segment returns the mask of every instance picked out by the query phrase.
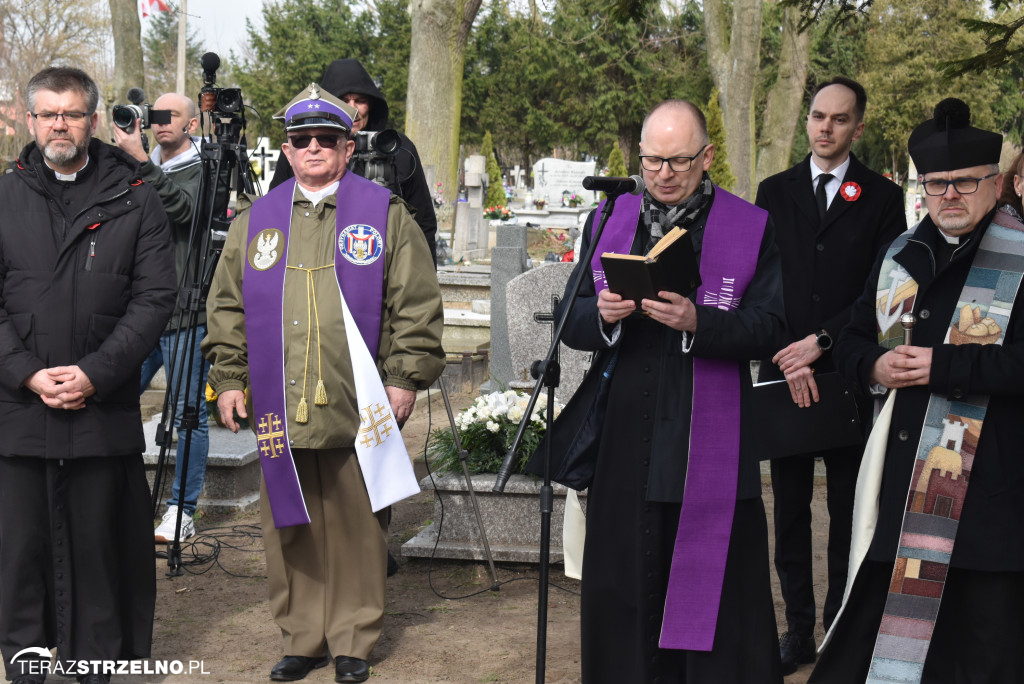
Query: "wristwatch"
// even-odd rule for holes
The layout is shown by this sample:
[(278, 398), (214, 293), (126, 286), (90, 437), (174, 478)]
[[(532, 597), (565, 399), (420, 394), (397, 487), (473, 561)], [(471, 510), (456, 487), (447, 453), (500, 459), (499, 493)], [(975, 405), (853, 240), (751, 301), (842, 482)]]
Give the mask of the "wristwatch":
[(822, 329), (816, 333), (816, 341), (817, 345), (822, 352), (827, 351), (831, 349), (833, 345), (833, 341), (832, 338), (826, 330)]

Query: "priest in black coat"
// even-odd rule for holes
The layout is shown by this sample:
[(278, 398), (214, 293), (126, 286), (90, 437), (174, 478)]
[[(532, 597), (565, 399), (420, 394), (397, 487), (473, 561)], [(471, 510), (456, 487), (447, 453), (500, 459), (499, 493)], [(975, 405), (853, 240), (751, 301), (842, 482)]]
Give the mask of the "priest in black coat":
[[(863, 131), (866, 94), (862, 86), (849, 78), (837, 77), (816, 87), (805, 124), (812, 152), (800, 163), (761, 182), (755, 203), (771, 214), (782, 260), (783, 286), (787, 322), (784, 346), (760, 363), (759, 381), (788, 380), (793, 401), (805, 407), (820, 399), (813, 374), (833, 371), (832, 341), (850, 318), (850, 310), (879, 251), (906, 229), (900, 186), (867, 168), (850, 150)], [(827, 631), (840, 605), (847, 572), (854, 488), (864, 442), (797, 455), (770, 454), (774, 501), (775, 563), (786, 608), (786, 631), (779, 642), (784, 675), (794, 672), (800, 663), (814, 662), (816, 612), (812, 570), (811, 513), (815, 458), (822, 457), (826, 468), (829, 521), (828, 558), (828, 586), (822, 618)], [(859, 393), (857, 400), (863, 426), (870, 423), (870, 399)]]
[[(871, 435), (881, 448), (865, 451), (856, 509), (877, 512), (877, 521), (855, 526), (849, 591), (810, 681), (832, 684), (862, 683), (876, 669), (913, 671), (912, 681), (927, 683), (1023, 682), (1024, 674), (1024, 539), (1019, 524), (1024, 502), (1024, 298), (1019, 288), (1024, 269), (1024, 224), (996, 207), (1003, 178), (997, 173), (1003, 136), (971, 126), (969, 108), (953, 98), (939, 103), (934, 116), (912, 132), (908, 148), (920, 174), (929, 215), (879, 257), (835, 349), (837, 367), (866, 392), (889, 397), (891, 417), (886, 427), (884, 410)], [(907, 314), (916, 318), (908, 345), (898, 320)], [(942, 467), (932, 473), (931, 462), (940, 457)], [(979, 398), (987, 402), (987, 410), (978, 411)]]
[[(625, 253), (646, 254), (659, 235), (678, 225), (689, 232), (705, 286), (712, 280), (714, 246), (727, 242), (725, 251), (748, 254), (750, 281), (742, 295), (725, 304), (725, 287), (716, 294), (716, 306), (690, 296), (661, 291), (662, 301), (644, 298), (638, 305), (594, 284), (594, 263), (579, 263), (575, 273), (584, 272), (583, 288), (566, 324), (565, 343), (574, 348), (597, 352), (591, 371), (554, 427), (554, 479), (579, 489), (589, 486), (581, 609), (583, 682), (714, 682), (781, 683), (767, 552), (767, 528), (761, 494), (757, 440), (747, 420), (751, 385), (748, 361), (778, 350), (783, 322), (781, 276), (771, 221), (763, 211), (713, 185), (707, 173), (714, 156), (703, 114), (691, 103), (677, 100), (660, 104), (647, 116), (641, 137), (641, 160), (646, 188), (643, 198), (620, 198), (598, 245), (599, 252), (616, 220)], [(690, 611), (674, 611), (669, 584), (674, 572), (677, 531), (693, 521), (680, 513), (688, 504), (695, 465), (707, 454), (690, 442), (707, 422), (695, 419), (711, 383), (694, 382), (696, 369), (720, 361), (731, 371), (738, 403), (737, 424), (725, 431), (736, 438), (736, 449), (727, 454), (736, 468), (727, 483), (725, 534), (728, 546), (715, 625), (698, 635), (706, 638), (704, 649), (665, 644), (671, 618), (692, 628)], [(725, 205), (762, 226), (757, 238), (746, 242), (722, 240), (735, 229), (721, 213)], [(591, 240), (596, 214), (591, 214), (584, 231), (583, 252)], [(700, 561), (704, 556), (691, 554), (683, 560)], [(686, 585), (694, 578), (692, 573), (681, 578)]]

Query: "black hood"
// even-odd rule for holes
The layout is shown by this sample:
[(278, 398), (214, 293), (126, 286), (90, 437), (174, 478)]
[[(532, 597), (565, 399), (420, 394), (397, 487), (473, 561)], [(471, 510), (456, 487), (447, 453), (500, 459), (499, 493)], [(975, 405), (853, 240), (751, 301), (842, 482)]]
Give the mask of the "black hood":
[(320, 86), (335, 96), (339, 98), (348, 93), (354, 93), (368, 96), (371, 100), (371, 104), (367, 124), (365, 130), (381, 130), (387, 127), (389, 111), (388, 105), (383, 95), (361, 63), (357, 59), (347, 58), (333, 61), (326, 69), (320, 82)]

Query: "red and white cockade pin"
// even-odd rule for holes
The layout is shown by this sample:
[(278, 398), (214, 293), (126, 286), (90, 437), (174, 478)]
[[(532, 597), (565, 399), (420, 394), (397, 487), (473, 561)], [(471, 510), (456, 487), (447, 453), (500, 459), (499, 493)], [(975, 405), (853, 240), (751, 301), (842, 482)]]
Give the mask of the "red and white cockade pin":
[(848, 202), (856, 201), (861, 196), (861, 187), (856, 182), (848, 181), (841, 186), (840, 191), (842, 198)]

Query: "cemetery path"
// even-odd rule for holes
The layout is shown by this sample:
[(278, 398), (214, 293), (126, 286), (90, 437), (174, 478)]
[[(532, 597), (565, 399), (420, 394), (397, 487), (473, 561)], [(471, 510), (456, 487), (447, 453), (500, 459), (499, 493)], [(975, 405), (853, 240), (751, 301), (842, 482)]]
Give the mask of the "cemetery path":
[[(384, 684), (414, 684), (422, 682), (486, 682), (523, 683), (535, 681), (537, 618), (537, 569), (530, 565), (498, 564), (499, 581), (505, 582), (497, 592), (488, 591), (491, 581), (486, 563), (400, 557), (400, 545), (428, 524), (433, 513), (432, 493), (423, 493), (395, 506), (388, 545), (401, 564), (399, 572), (387, 581), (387, 604), (383, 634), (371, 657), (372, 682)], [(115, 675), (112, 682), (131, 684), (146, 682), (248, 683), (267, 682), (270, 669), (282, 655), (279, 631), (270, 617), (258, 515), (254, 512), (225, 518), (201, 517), (196, 524), (201, 536), (183, 550), (186, 562), (197, 553), (211, 555), (214, 544), (220, 544), (215, 561), (189, 567), (182, 577), (167, 578), (165, 560), (155, 563), (158, 591), (152, 659), (201, 661), (204, 674), (155, 676)], [(550, 592), (547, 637), (546, 683), (579, 682), (579, 582), (564, 578), (560, 565), (552, 567)], [(814, 536), (816, 583), (823, 589), (827, 522), (823, 485), (818, 485), (814, 501)], [(411, 454), (421, 455), (428, 428), (427, 413), (421, 403), (403, 432)], [(304, 682), (333, 682), (333, 667), (313, 671)], [(432, 406), (433, 427), (447, 423), (440, 396)], [(804, 666), (785, 683), (802, 684), (810, 674), (811, 666)], [(469, 406), (471, 396), (452, 397), (455, 410)], [(777, 616), (781, 621), (783, 609), (776, 582), (774, 592)], [(769, 520), (772, 512), (770, 486), (765, 485), (764, 494)], [(50, 678), (60, 683), (75, 680)]]

